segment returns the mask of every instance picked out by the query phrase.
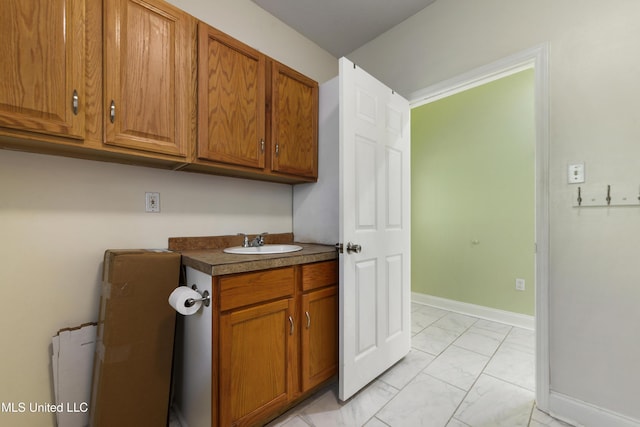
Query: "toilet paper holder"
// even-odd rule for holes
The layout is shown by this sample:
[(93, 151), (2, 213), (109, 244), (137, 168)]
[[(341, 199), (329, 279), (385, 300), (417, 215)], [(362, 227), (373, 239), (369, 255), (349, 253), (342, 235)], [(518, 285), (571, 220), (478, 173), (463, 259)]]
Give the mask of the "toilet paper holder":
[(205, 307), (209, 307), (210, 303), (210, 295), (208, 291), (206, 289), (204, 292), (200, 292), (196, 285), (194, 285), (196, 284), (192, 285), (192, 289), (199, 293), (199, 294), (203, 297), (199, 299), (191, 298), (187, 299), (184, 303), (185, 307), (191, 307), (197, 302), (202, 302)]

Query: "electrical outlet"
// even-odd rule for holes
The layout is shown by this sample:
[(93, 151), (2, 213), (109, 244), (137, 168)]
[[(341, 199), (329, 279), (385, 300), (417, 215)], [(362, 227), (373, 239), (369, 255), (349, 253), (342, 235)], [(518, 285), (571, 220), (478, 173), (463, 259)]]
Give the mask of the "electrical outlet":
[(515, 281), (515, 286), (516, 290), (520, 291), (524, 291), (525, 289), (525, 280), (523, 279), (517, 278)]
[(148, 212), (155, 213), (160, 212), (160, 193), (156, 192), (145, 192), (145, 211)]

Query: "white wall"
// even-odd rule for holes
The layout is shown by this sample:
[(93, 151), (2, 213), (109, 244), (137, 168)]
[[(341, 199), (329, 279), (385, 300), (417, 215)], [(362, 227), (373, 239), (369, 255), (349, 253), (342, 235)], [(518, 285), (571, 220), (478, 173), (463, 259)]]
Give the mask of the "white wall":
[[(586, 186), (606, 189), (606, 185), (640, 187), (640, 127), (637, 120), (640, 107), (640, 28), (637, 24), (640, 3), (635, 0), (546, 0), (533, 2), (522, 0), (458, 0), (435, 2), (423, 11), (348, 56), (352, 60), (389, 85), (405, 95), (542, 43), (549, 43), (550, 55), (550, 278), (550, 385), (552, 393), (567, 396), (572, 403), (591, 405), (619, 415), (616, 420), (631, 419), (631, 424), (640, 422), (638, 399), (640, 344), (637, 331), (640, 324), (640, 271), (637, 266), (640, 255), (640, 207), (622, 208), (572, 208), (577, 186), (566, 184), (566, 170), (569, 163), (583, 160), (586, 165)], [(568, 415), (575, 419), (585, 415), (579, 411)], [(588, 418), (579, 421), (590, 425)]]
[[(292, 232), (292, 187), (287, 185), (170, 171), (0, 150), (0, 336), (2, 340), (0, 355), (0, 402), (48, 403), (53, 401), (50, 366), (51, 338), (59, 329), (97, 320), (103, 255), (107, 248), (167, 248), (167, 237), (234, 234), (238, 232)], [(173, 3), (277, 59), (322, 82), (337, 74), (337, 59), (263, 11), (249, 0), (208, 1), (202, 0), (180, 0)], [(0, 425), (33, 427), (54, 425), (54, 414), (30, 413), (0, 413)], [(144, 212), (144, 191), (161, 192), (161, 214), (149, 214)]]

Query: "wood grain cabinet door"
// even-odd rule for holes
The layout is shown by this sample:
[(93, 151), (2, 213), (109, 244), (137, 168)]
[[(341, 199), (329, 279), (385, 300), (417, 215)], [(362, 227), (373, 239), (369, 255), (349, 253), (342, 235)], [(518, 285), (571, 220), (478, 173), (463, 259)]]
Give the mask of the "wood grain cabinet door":
[(295, 304), (293, 297), (229, 312), (220, 316), (219, 402), (219, 426), (232, 426), (253, 425), (267, 414), (285, 406), (290, 397), (292, 385), (290, 366), (293, 356), (296, 331), (293, 316)]
[(199, 41), (198, 104), (199, 114), (198, 147), (197, 158), (228, 164), (262, 169), (265, 165), (265, 56), (252, 48), (201, 22), (199, 26)]
[(106, 144), (157, 153), (185, 157), (187, 148), (192, 138), (192, 115), (191, 100), (194, 95), (193, 83), (191, 75), (194, 68), (192, 60), (195, 26), (195, 19), (179, 9), (159, 0), (114, 0), (105, 3), (105, 54), (104, 75), (105, 95), (104, 104)]
[(273, 60), (272, 71), (271, 141), (272, 157), (272, 170), (277, 172), (313, 178), (317, 178), (318, 160), (318, 84), (311, 79)]
[(301, 345), (302, 392), (304, 392), (327, 380), (337, 373), (338, 363), (338, 298), (336, 285), (302, 295), (302, 309), (301, 328), (302, 334)]
[(0, 5), (0, 121), (0, 126), (83, 139), (84, 135), (84, 57), (84, 21), (85, 13), (83, 0), (1, 0)]

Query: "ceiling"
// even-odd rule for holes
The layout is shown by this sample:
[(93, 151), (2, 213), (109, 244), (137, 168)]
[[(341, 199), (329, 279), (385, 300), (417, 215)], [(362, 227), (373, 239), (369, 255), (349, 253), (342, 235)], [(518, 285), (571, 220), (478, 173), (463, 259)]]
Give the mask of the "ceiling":
[(281, 0), (254, 0), (252, 1), (338, 58), (351, 52), (423, 9), (436, 0)]

